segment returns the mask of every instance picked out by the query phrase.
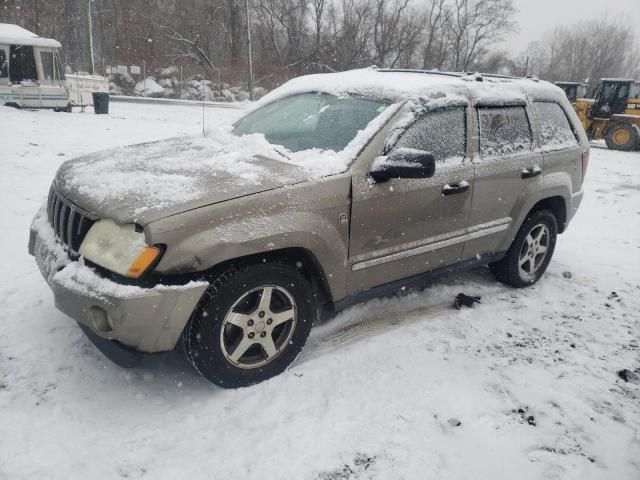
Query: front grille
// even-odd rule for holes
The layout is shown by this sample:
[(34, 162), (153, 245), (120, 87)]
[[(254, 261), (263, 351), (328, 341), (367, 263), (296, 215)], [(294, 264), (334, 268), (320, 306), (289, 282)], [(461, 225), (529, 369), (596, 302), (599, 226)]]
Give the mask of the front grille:
[(85, 236), (95, 221), (77, 207), (56, 192), (52, 186), (49, 194), (47, 207), (48, 211), (48, 219), (56, 234), (59, 240), (73, 251), (77, 253)]

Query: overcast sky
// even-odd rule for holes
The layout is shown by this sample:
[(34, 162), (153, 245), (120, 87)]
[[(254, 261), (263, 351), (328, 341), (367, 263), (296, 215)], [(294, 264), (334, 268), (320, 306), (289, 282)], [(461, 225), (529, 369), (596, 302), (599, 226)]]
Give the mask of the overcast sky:
[(621, 14), (631, 22), (638, 27), (636, 31), (640, 40), (640, 0), (514, 0), (514, 4), (518, 10), (517, 19), (519, 26), (518, 33), (511, 35), (505, 43), (504, 48), (515, 54), (524, 50), (529, 42), (540, 39), (547, 30), (559, 25), (568, 25), (579, 20), (587, 20), (605, 14), (613, 18)]

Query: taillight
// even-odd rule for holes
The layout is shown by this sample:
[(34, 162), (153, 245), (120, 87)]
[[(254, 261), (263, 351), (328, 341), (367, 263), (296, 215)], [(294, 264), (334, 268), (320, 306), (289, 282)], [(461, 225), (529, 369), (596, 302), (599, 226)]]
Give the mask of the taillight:
[(588, 166), (589, 160), (589, 151), (586, 151), (582, 153), (582, 176), (583, 180), (584, 180)]

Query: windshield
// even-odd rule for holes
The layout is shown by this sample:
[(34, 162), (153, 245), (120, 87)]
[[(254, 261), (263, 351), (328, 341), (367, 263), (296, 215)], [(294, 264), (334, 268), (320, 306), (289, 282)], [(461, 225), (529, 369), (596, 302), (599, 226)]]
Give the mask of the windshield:
[(284, 98), (260, 107), (235, 123), (233, 133), (238, 136), (255, 133), (263, 134), (270, 143), (282, 146), (292, 152), (310, 149), (331, 150), (339, 153), (351, 142), (360, 130), (364, 129), (371, 121), (387, 108), (390, 102), (376, 99), (352, 96), (339, 97), (324, 93), (303, 93)]

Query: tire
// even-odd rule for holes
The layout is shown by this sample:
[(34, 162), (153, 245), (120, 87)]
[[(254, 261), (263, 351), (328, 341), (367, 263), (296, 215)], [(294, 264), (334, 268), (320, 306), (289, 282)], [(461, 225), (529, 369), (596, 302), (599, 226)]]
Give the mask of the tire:
[[(540, 279), (546, 270), (552, 258), (556, 243), (558, 230), (556, 216), (548, 210), (539, 210), (531, 213), (520, 228), (504, 258), (497, 262), (490, 264), (490, 268), (498, 280), (508, 285), (518, 288), (526, 287), (534, 284)], [(539, 247), (547, 248), (543, 253)]]
[(640, 143), (640, 133), (637, 126), (625, 123), (615, 125), (608, 129), (605, 138), (606, 143), (608, 148), (614, 150), (627, 151), (631, 151), (636, 149)]
[(236, 388), (250, 386), (280, 374), (294, 361), (304, 346), (317, 313), (315, 298), (310, 284), (299, 270), (289, 265), (281, 263), (250, 264), (240, 268), (231, 268), (217, 278), (205, 294), (203, 300), (185, 328), (182, 337), (182, 345), (187, 357), (196, 370), (211, 382), (223, 388)]

